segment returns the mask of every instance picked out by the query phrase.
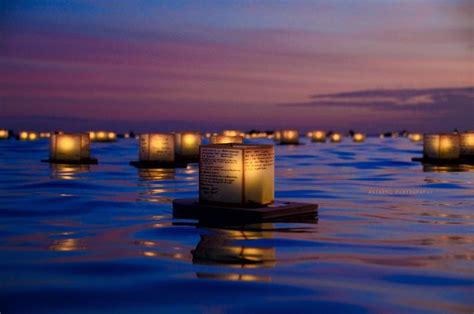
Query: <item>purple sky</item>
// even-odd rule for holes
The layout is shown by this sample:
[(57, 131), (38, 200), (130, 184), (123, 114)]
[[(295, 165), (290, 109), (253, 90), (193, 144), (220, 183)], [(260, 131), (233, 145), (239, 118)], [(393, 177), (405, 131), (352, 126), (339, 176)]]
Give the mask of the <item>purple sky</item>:
[(420, 131), (442, 131), (474, 128), (473, 1), (462, 0), (352, 1), (151, 1), (65, 0), (31, 1), (16, 0), (0, 2), (0, 127), (12, 128), (81, 130), (99, 128), (147, 130), (248, 128), (272, 128), (291, 127), (303, 129), (319, 128), (341, 130), (353, 128), (368, 132), (407, 128)]

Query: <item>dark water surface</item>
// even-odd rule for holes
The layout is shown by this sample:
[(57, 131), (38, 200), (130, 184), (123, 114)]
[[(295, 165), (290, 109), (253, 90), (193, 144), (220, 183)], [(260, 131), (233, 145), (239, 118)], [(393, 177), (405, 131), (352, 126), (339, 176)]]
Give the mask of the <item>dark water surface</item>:
[(448, 172), (446, 168), (424, 168), (419, 164), (410, 162), (411, 157), (420, 155), (421, 146), (404, 139), (385, 139), (371, 138), (365, 143), (311, 144), (295, 147), (276, 146), (276, 198), (319, 203), (319, 219), (289, 223), (268, 223), (228, 229), (199, 227), (194, 221), (172, 219), (172, 198), (197, 196), (197, 165), (187, 169), (139, 171), (127, 163), (136, 159), (137, 141), (125, 140), (110, 144), (92, 144), (93, 155), (99, 158), (100, 165), (78, 167), (49, 165), (38, 161), (47, 156), (48, 141), (26, 142), (0, 141), (0, 310), (1, 314), (16, 313), (153, 312), (218, 313), (471, 313), (474, 309), (474, 227), (474, 168), (463, 167), (461, 172)]

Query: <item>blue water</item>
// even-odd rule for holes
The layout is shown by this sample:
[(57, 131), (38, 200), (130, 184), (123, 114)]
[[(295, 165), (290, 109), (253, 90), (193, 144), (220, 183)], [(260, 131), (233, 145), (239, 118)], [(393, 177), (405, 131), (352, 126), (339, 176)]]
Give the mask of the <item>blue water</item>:
[(185, 169), (138, 171), (127, 163), (137, 159), (137, 141), (123, 140), (108, 144), (93, 143), (92, 153), (101, 163), (96, 166), (55, 166), (38, 161), (47, 157), (47, 140), (32, 142), (0, 141), (0, 310), (1, 314), (20, 313), (127, 313), (132, 312), (237, 313), (471, 313), (474, 309), (474, 167), (424, 167), (409, 160), (421, 154), (421, 145), (406, 140), (369, 138), (366, 143), (314, 144), (276, 147), (276, 198), (281, 199), (319, 203), (319, 218), (289, 223), (270, 223), (224, 228), (198, 226), (195, 221), (172, 219), (171, 199), (197, 196), (198, 170), (195, 164)]

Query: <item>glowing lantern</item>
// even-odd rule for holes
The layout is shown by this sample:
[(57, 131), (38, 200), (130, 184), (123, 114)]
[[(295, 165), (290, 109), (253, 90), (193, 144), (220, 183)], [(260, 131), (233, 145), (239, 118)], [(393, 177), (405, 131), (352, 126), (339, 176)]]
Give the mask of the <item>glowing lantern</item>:
[(433, 134), (429, 135), (425, 135), (423, 149), (424, 157), (430, 159), (455, 159), (459, 158), (460, 152), (460, 143), (458, 134)]
[(460, 157), (465, 158), (474, 158), (474, 131), (470, 131), (472, 132), (467, 132), (459, 134), (460, 138)]
[(330, 141), (334, 143), (338, 143), (341, 142), (343, 137), (342, 136), (340, 133), (332, 133), (330, 137)]
[(26, 140), (33, 141), (37, 139), (38, 138), (38, 134), (34, 132), (31, 132), (23, 131), (19, 133), (18, 138), (19, 140), (26, 141)]
[(274, 134), (274, 141), (279, 142), (280, 142), (281, 136), (281, 132), (279, 131), (275, 131)]
[(142, 161), (173, 162), (174, 162), (175, 145), (174, 140), (174, 134), (169, 134), (155, 133), (153, 134), (141, 134), (139, 138), (140, 145), (139, 154), (139, 160)]
[(355, 133), (353, 136), (353, 141), (357, 143), (359, 143), (364, 142), (365, 138), (365, 135), (361, 133)]
[(218, 135), (214, 135), (216, 136), (211, 136), (210, 140), (211, 144), (224, 144), (239, 143), (243, 143), (243, 138), (240, 136), (230, 136)]
[(423, 140), (423, 136), (421, 134), (417, 133), (412, 133), (408, 135), (408, 136), (410, 140), (410, 141), (415, 142), (419, 142)]
[(54, 161), (77, 162), (83, 160), (90, 159), (90, 140), (87, 134), (74, 133), (76, 134), (70, 133), (72, 134), (52, 134), (50, 140), (50, 160)]
[(199, 158), (199, 147), (201, 144), (201, 136), (199, 132), (183, 132), (175, 134), (175, 152), (177, 157), (182, 158)]
[(298, 131), (294, 130), (282, 130), (281, 133), (280, 144), (299, 144), (299, 136)]
[(9, 131), (7, 130), (1, 129), (0, 132), (0, 139), (8, 139), (9, 137)]
[(222, 133), (222, 135), (230, 137), (234, 137), (242, 135), (241, 134), (241, 132), (237, 130), (224, 130)]
[(29, 132), (31, 133), (28, 133), (28, 140), (32, 141), (37, 139), (38, 137), (37, 133), (33, 132)]
[(50, 132), (41, 132), (39, 136), (41, 138), (50, 138), (51, 134)]
[(200, 202), (208, 202), (247, 205), (254, 204), (264, 205), (274, 202), (274, 145), (267, 145), (230, 144), (226, 145), (201, 145), (200, 154), (199, 193), (199, 198)]
[(96, 132), (92, 131), (89, 131), (88, 133), (91, 141), (94, 141), (96, 138)]
[(326, 132), (317, 130), (319, 131), (315, 131), (311, 132), (311, 141), (314, 142), (318, 142), (322, 143), (326, 142)]

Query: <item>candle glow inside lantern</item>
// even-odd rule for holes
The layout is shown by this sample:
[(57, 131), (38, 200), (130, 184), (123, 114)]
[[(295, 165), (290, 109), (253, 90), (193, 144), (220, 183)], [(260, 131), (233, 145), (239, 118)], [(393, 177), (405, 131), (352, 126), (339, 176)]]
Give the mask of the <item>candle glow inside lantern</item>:
[(139, 154), (139, 160), (142, 161), (167, 162), (174, 162), (175, 145), (174, 140), (174, 134), (155, 133), (150, 134), (141, 134), (139, 138), (140, 145)]
[(66, 134), (52, 134), (50, 138), (50, 161), (76, 162), (85, 161), (90, 159), (90, 139), (88, 134), (74, 133), (70, 133)]
[(311, 141), (313, 142), (317, 142), (322, 143), (326, 142), (326, 132), (318, 130), (316, 131), (312, 131), (311, 134)]
[(4, 129), (1, 129), (0, 132), (0, 139), (8, 139), (9, 137), (9, 131)]
[(339, 133), (332, 133), (330, 137), (330, 141), (334, 143), (338, 143), (342, 141), (342, 135)]
[(201, 144), (201, 134), (198, 132), (181, 132), (175, 134), (175, 153), (177, 157), (184, 158), (199, 158), (199, 147)]
[(299, 144), (299, 135), (298, 131), (294, 130), (282, 130), (281, 133), (280, 144)]
[(360, 143), (365, 141), (365, 135), (361, 133), (355, 133), (353, 136), (353, 141), (357, 143)]
[(474, 131), (469, 131), (471, 132), (465, 132), (460, 134), (460, 157), (463, 158), (467, 158), (471, 159), (474, 158)]
[(274, 145), (267, 145), (230, 144), (226, 145), (204, 145), (200, 147), (199, 202), (210, 203), (222, 203), (244, 205), (256, 204), (261, 205), (271, 204), (274, 200)]
[(423, 150), (424, 158), (433, 159), (458, 159), (460, 154), (460, 143), (458, 134), (431, 134), (424, 136), (423, 146)]
[(212, 144), (224, 144), (241, 143), (239, 144), (243, 143), (243, 138), (240, 136), (233, 136), (217, 135), (213, 135), (212, 137), (211, 135), (210, 142)]

